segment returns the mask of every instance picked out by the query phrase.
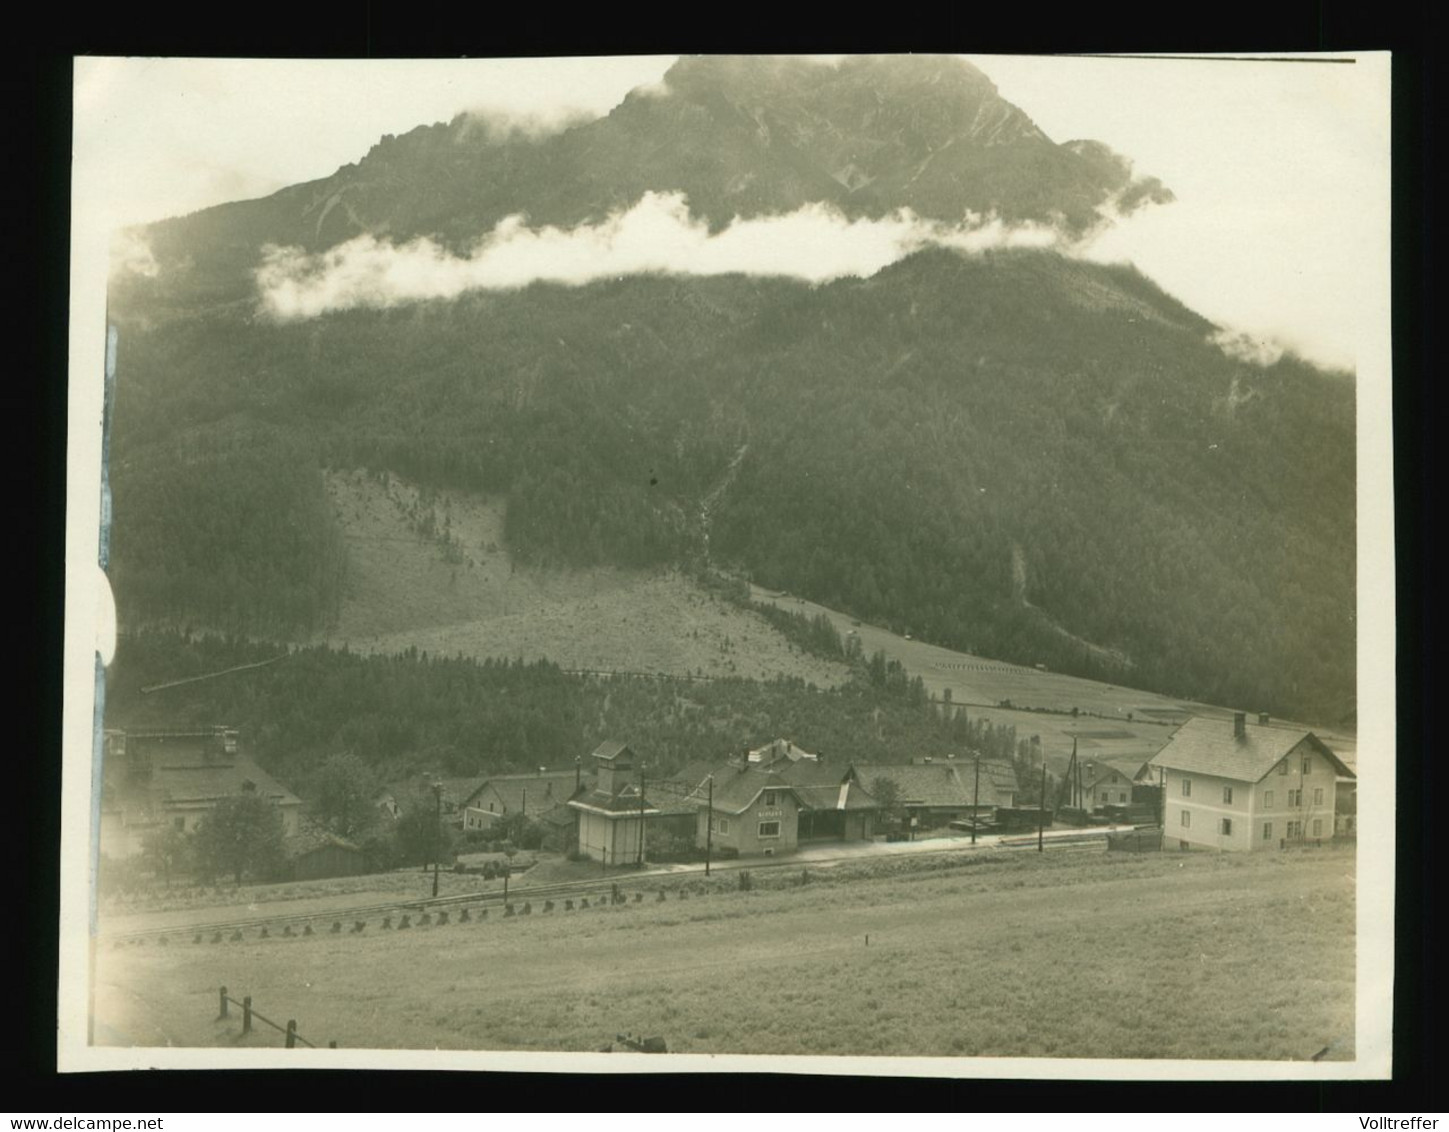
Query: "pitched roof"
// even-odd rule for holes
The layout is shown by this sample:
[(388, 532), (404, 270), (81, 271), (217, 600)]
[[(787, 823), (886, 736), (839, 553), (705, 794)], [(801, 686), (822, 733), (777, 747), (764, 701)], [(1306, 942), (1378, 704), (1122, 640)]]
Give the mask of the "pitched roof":
[(1353, 778), (1352, 771), (1312, 732), (1305, 729), (1247, 722), (1243, 739), (1236, 738), (1232, 721), (1197, 717), (1182, 725), (1173, 735), (1167, 745), (1149, 761), (1152, 766), (1223, 777), (1255, 784), (1272, 771), (1280, 761), (1305, 742), (1331, 762), (1340, 776)]
[(601, 760), (611, 761), (626, 753), (632, 755), (633, 753), (625, 743), (613, 740), (607, 740), (598, 745), (592, 753), (591, 757)]
[(301, 800), (242, 753), (179, 751), (154, 753), (143, 762), (149, 773), (133, 778), (129, 772), (134, 755), (112, 757), (104, 763), (103, 797), (109, 810), (125, 810), (132, 821), (157, 820), (169, 809), (208, 809), (223, 797), (253, 792), (282, 806), (301, 806)]
[(592, 786), (593, 775), (580, 775), (575, 769), (530, 774), (496, 775), (480, 781), (477, 787), (465, 800), (464, 805), (482, 807), (492, 800), (500, 814), (523, 809), (525, 795), (531, 811), (539, 811), (554, 804), (562, 804), (577, 793), (576, 785), (582, 777), (582, 789), (587, 790)]
[(1112, 762), (1096, 760), (1090, 775), (1083, 768), (1083, 784), (1085, 789), (1089, 789), (1103, 782), (1110, 782), (1114, 777), (1125, 780), (1128, 785), (1134, 782), (1143, 764), (1135, 762)]
[(361, 847), (353, 842), (330, 831), (310, 818), (302, 818), (297, 833), (284, 840), (284, 851), (288, 857), (294, 857), (326, 847), (332, 846), (355, 852), (362, 852)]
[(880, 803), (869, 792), (865, 785), (850, 778), (848, 768), (826, 762), (802, 759), (794, 762), (779, 763), (773, 768), (781, 781), (792, 787), (800, 804), (808, 810), (846, 810), (855, 811), (880, 809)]
[(149, 791), (154, 798), (169, 804), (192, 802), (213, 802), (225, 796), (251, 791), (284, 805), (300, 804), (300, 800), (245, 755), (235, 754), (219, 758), (181, 764), (161, 763), (153, 765)]
[(445, 778), (433, 780), (442, 786), (441, 799), (443, 804), (455, 809), (462, 809), (466, 802), (487, 779), (481, 775), (456, 778)]
[(758, 748), (747, 750), (746, 761), (763, 767), (776, 763), (816, 762), (819, 756), (798, 747), (789, 739), (779, 738)]
[[(868, 763), (855, 763), (851, 768), (858, 781), (868, 788), (879, 778), (887, 778), (897, 783), (900, 804), (929, 807), (968, 806), (972, 804), (974, 784), (968, 786), (957, 773), (958, 767), (951, 763), (936, 763), (924, 765)], [(987, 774), (983, 773), (983, 786), (989, 781)], [(984, 773), (988, 764), (982, 763)]]
[(847, 780), (831, 784), (797, 785), (792, 787), (803, 808), (814, 811), (836, 810), (851, 811), (880, 810), (882, 805), (858, 782)]
[(612, 816), (619, 816), (660, 814), (660, 810), (645, 797), (641, 800), (638, 788), (634, 783), (628, 783), (614, 793), (596, 789), (568, 801), (567, 806), (596, 811)]

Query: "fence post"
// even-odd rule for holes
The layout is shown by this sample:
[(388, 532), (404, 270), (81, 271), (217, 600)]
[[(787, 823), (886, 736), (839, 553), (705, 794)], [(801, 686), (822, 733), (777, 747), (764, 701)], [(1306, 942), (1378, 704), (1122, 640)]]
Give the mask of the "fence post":
[(297, 1024), (295, 1020), (289, 1020), (287, 1024), (285, 1044), (285, 1048), (290, 1049), (295, 1048)]
[(243, 1021), (242, 1034), (250, 1033), (252, 1029), (252, 999), (250, 995), (246, 995), (243, 1000)]
[(220, 986), (220, 1003), (219, 1018), (224, 1018), (228, 1017), (228, 1003), (227, 988), (224, 986)]

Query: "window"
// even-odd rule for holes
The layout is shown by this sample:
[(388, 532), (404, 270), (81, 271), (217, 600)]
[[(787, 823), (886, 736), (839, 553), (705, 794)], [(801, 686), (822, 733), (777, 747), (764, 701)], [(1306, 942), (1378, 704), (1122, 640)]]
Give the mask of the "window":
[(1264, 792), (1264, 797), (1263, 804), (1265, 809), (1272, 809), (1274, 805), (1274, 793), (1271, 789)]
[(766, 790), (763, 795), (763, 805), (767, 807), (773, 807), (777, 805), (777, 792), (772, 790)]
[(1191, 796), (1191, 780), (1187, 778), (1183, 778), (1181, 784), (1181, 794), (1185, 797)]
[(1304, 755), (1302, 762), (1302, 773), (1306, 775), (1310, 774), (1312, 769), (1312, 762), (1310, 757)]
[(771, 837), (778, 837), (780, 834), (780, 822), (777, 821), (759, 822), (758, 832), (758, 836), (762, 838)]
[(184, 832), (185, 830), (185, 820), (184, 816), (178, 816), (173, 819), (174, 828), (179, 831)]
[(1316, 838), (1321, 837), (1322, 833), (1322, 819), (1314, 819), (1312, 823), (1312, 836)]
[(1230, 836), (1232, 833), (1232, 820), (1228, 818), (1223, 818), (1220, 822), (1220, 833), (1225, 836)]
[(1262, 826), (1262, 839), (1269, 842), (1272, 838), (1272, 822), (1264, 822)]
[(1298, 808), (1302, 806), (1303, 792), (1301, 788), (1289, 791), (1290, 801), (1290, 806), (1294, 808)]
[(725, 834), (729, 833), (729, 820), (722, 817), (718, 819), (718, 832)]
[(1127, 799), (1127, 794), (1124, 792), (1119, 792), (1119, 802), (1126, 803)]
[(1190, 828), (1191, 824), (1191, 812), (1186, 810), (1180, 810), (1180, 825), (1186, 828)]
[(1321, 806), (1324, 801), (1324, 792), (1323, 788), (1314, 788), (1313, 803), (1316, 806)]
[(1286, 758), (1278, 767), (1278, 773), (1285, 776), (1288, 772), (1288, 766)]
[(1232, 804), (1233, 800), (1233, 789), (1230, 785), (1223, 788), (1223, 800), (1224, 804)]

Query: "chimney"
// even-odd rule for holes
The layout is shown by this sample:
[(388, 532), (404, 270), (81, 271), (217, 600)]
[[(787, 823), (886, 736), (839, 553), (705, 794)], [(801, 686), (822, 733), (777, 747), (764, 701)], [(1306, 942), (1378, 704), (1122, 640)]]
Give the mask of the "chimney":
[(1258, 718), (1258, 724), (1261, 726), (1268, 726), (1270, 721), (1269, 713), (1264, 712), (1260, 712)]
[(1246, 735), (1246, 713), (1242, 712), (1238, 712), (1234, 714), (1234, 735), (1237, 740), (1241, 741), (1245, 739)]

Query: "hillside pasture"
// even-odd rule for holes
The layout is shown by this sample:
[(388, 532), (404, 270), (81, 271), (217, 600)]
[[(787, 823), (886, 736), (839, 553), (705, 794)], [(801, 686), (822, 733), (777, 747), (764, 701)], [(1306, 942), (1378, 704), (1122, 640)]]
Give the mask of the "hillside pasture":
[[(880, 650), (924, 681), (929, 697), (944, 706), (947, 694), (957, 709), (1002, 727), (1015, 727), (1019, 738), (1040, 735), (1049, 766), (1057, 774), (1064, 768), (1075, 740), (1082, 759), (1145, 762), (1164, 746), (1175, 728), (1192, 716), (1209, 716), (1229, 722), (1234, 709), (1165, 696), (1129, 687), (996, 660), (927, 643), (795, 596), (752, 585), (751, 599), (810, 617), (825, 616), (841, 634), (857, 633), (866, 656)], [(1314, 731), (1353, 767), (1356, 743), (1353, 735), (1337, 728), (1314, 726)]]
[(425, 494), (399, 477), (333, 472), (327, 476), (328, 493), (347, 549), (347, 571), (339, 617), (324, 640), (365, 652), (398, 653), (413, 647), (431, 655), (547, 659), (567, 669), (770, 679), (783, 674), (828, 688), (845, 681), (846, 666), (803, 653), (761, 617), (720, 598), (677, 573), (602, 567), (543, 568), (515, 562), (504, 544), (505, 501), (460, 492)]
[(386, 932), (373, 922), (362, 934), (102, 949), (98, 962), (98, 1033), (106, 1044), (232, 1047), (281, 1044), (275, 1032), (240, 1035), (240, 1019), (216, 1019), (219, 985), (277, 1018), (296, 1018), (304, 1036), (348, 1048), (592, 1051), (623, 1033), (663, 1035), (672, 1053), (709, 1053), (1307, 1060), (1331, 1045), (1333, 1058), (1354, 1056), (1354, 860), (1350, 851), (1323, 851), (1270, 855), (1003, 854), (931, 862), (878, 862), (799, 883), (782, 870), (743, 892), (736, 876), (690, 881), (624, 905), (518, 916)]

